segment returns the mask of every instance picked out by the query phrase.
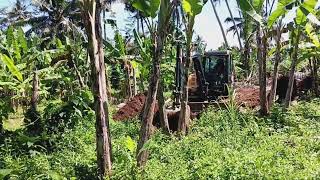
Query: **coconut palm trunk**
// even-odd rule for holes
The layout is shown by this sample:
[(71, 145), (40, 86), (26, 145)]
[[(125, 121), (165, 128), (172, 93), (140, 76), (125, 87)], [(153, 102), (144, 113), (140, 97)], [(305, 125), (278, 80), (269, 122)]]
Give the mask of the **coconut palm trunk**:
[[(238, 27), (236, 25), (236, 22), (235, 22), (233, 14), (230, 8), (228, 0), (225, 0), (225, 2), (227, 6), (227, 8), (228, 10), (233, 23), (234, 27)], [(239, 30), (240, 29), (236, 28), (235, 29), (237, 36), (240, 50), (244, 49), (243, 48), (240, 35)]]
[(217, 20), (222, 34), (225, 44), (227, 47), (228, 49), (229, 47), (228, 42), (226, 36), (222, 23), (218, 14), (216, 10), (215, 3), (214, 5), (214, 0), (210, 0), (215, 16)]
[(82, 10), (83, 18), (88, 39), (88, 51), (90, 59), (91, 65), (92, 82), (93, 82), (92, 90), (94, 98), (94, 107), (96, 115), (96, 141), (97, 161), (97, 165), (100, 179), (103, 179), (105, 176), (110, 174), (112, 165), (111, 160), (111, 141), (110, 137), (108, 103), (107, 99), (106, 84), (106, 78), (103, 47), (102, 39), (101, 24), (101, 0), (82, 0)]

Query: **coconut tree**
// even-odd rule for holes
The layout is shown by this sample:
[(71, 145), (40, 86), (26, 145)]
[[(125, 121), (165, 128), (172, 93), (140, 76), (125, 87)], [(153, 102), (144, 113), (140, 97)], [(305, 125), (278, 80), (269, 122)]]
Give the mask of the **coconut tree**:
[(216, 9), (216, 2), (218, 2), (221, 0), (210, 0), (214, 13), (219, 25), (224, 41), (224, 42), (228, 49), (229, 47), (228, 42), (226, 36), (226, 34), (221, 21)]
[[(230, 17), (233, 23), (234, 27), (236, 27), (237, 24), (236, 23), (232, 12), (230, 8), (230, 6), (228, 0), (225, 0), (226, 5), (229, 12)], [(235, 31), (238, 39), (239, 47), (241, 50), (243, 49), (241, 39), (239, 30), (236, 28), (235, 29)]]

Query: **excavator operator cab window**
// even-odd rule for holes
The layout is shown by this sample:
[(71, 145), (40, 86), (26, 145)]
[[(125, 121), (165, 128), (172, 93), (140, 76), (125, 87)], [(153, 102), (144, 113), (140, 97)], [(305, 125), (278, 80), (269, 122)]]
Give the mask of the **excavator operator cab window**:
[(215, 56), (208, 56), (210, 57), (205, 57), (204, 60), (203, 64), (205, 75), (207, 82), (208, 82), (213, 85), (220, 85), (223, 83), (225, 67), (224, 61), (223, 57)]

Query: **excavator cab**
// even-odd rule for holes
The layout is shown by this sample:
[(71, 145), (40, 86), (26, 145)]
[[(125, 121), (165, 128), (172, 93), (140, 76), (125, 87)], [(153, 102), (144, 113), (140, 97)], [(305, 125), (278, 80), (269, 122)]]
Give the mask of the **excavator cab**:
[[(211, 51), (203, 54), (196, 54), (192, 57), (191, 68), (192, 69), (188, 79), (189, 104), (199, 104), (209, 103), (217, 100), (221, 97), (228, 95), (228, 88), (233, 82), (233, 67), (231, 55), (229, 51)], [(179, 99), (181, 91), (181, 83), (183, 80), (182, 70), (181, 59), (179, 62), (177, 59), (176, 74), (176, 93), (175, 98), (177, 103), (179, 104)], [(193, 112), (192, 106), (190, 105)]]

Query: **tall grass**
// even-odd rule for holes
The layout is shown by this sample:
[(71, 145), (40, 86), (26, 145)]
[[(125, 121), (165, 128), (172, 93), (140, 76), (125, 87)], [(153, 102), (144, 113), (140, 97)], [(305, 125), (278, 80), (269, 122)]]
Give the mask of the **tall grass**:
[[(201, 118), (195, 121), (188, 135), (181, 139), (174, 136), (167, 136), (158, 131), (147, 144), (146, 148), (150, 149), (151, 155), (149, 161), (144, 169), (137, 168), (135, 158), (140, 123), (136, 120), (125, 122), (111, 122), (113, 157), (113, 172), (112, 179), (315, 179), (320, 177), (320, 118), (319, 114), (320, 100), (315, 100), (311, 102), (302, 102), (283, 113), (280, 107), (274, 107), (269, 118), (258, 118), (252, 113), (243, 113), (230, 109), (216, 109), (210, 108), (202, 114)], [(54, 139), (56, 148), (52, 151), (36, 151), (31, 148), (30, 152), (15, 153), (17, 146), (10, 137), (0, 149), (0, 175), (10, 172), (6, 178), (13, 179), (94, 179), (96, 171), (95, 158), (95, 136), (94, 121), (86, 120), (63, 133), (61, 138)]]

